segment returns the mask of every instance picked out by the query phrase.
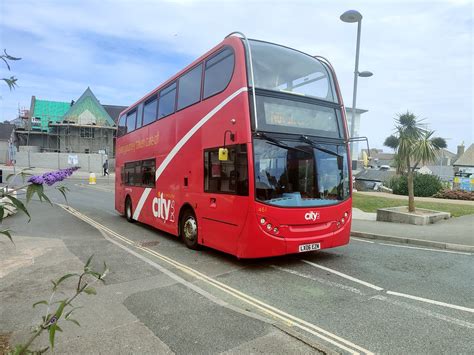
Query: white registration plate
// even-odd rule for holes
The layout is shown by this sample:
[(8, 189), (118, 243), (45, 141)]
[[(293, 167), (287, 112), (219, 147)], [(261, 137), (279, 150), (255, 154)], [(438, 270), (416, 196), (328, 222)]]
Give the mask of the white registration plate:
[(310, 251), (319, 250), (320, 248), (320, 243), (312, 243), (310, 244), (304, 244), (299, 246), (299, 252), (306, 252)]

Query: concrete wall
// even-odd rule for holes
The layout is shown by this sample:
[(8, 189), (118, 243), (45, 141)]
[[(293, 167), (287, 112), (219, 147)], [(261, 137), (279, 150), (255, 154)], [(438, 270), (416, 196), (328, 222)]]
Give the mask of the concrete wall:
[(8, 159), (8, 141), (0, 141), (0, 164), (6, 164)]
[[(16, 165), (20, 167), (28, 167), (28, 166), (40, 168), (50, 169), (52, 170), (66, 168), (71, 166), (68, 162), (69, 155), (76, 155), (78, 158), (78, 164), (76, 164), (82, 168), (82, 171), (89, 171), (97, 174), (101, 174), (103, 170), (102, 166), (105, 160), (105, 156), (100, 154), (64, 153), (54, 153), (42, 152), (42, 153), (30, 151), (30, 152), (24, 150), (16, 153)], [(109, 172), (113, 166), (109, 159)]]

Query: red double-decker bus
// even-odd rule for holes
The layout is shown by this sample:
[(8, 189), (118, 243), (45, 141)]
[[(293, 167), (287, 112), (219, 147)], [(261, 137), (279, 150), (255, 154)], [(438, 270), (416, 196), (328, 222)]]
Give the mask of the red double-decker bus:
[(123, 112), (120, 117), (116, 147), (116, 182), (115, 209), (130, 221), (137, 221), (181, 237), (188, 248), (197, 249), (201, 244), (243, 258), (265, 257), (309, 251), (345, 245), (349, 240), (351, 221), (351, 174), (349, 166), (348, 137), (344, 106), (334, 71), (327, 61), (284, 46), (257, 40), (250, 40), (236, 32), (226, 37), (222, 42)]

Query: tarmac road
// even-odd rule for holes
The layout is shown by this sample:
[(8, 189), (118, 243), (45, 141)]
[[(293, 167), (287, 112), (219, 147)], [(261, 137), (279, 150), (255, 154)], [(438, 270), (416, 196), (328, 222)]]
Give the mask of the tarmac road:
[[(179, 353), (261, 352), (274, 353), (305, 353), (315, 351), (309, 344), (345, 353), (471, 353), (474, 348), (474, 302), (473, 255), (469, 253), (434, 250), (353, 238), (348, 246), (312, 253), (259, 260), (238, 260), (234, 257), (208, 249), (193, 251), (186, 248), (182, 242), (169, 235), (137, 223), (131, 224), (114, 212), (113, 185), (104, 180), (92, 187), (72, 179), (69, 184), (68, 202), (72, 208), (69, 212), (61, 208), (48, 209), (32, 204), (33, 214), (49, 223), (33, 222), (19, 229), (18, 233), (43, 238), (57, 238), (63, 242), (67, 251), (84, 262), (93, 252), (97, 261), (105, 259), (112, 270), (102, 293), (108, 295), (110, 302), (103, 302), (97, 310), (106, 326), (116, 332), (112, 325), (125, 321), (112, 311), (110, 304), (114, 304), (118, 313), (130, 312), (130, 321), (142, 330), (129, 331), (127, 335), (144, 339), (142, 352), (165, 351)], [(110, 341), (110, 331), (98, 336), (104, 342)], [(80, 351), (86, 351), (83, 343), (72, 343)], [(9, 319), (12, 315), (4, 309), (1, 316)], [(63, 203), (60, 196), (52, 195), (54, 201)], [(0, 294), (10, 289), (0, 287)], [(267, 321), (273, 322), (276, 326), (269, 326)]]

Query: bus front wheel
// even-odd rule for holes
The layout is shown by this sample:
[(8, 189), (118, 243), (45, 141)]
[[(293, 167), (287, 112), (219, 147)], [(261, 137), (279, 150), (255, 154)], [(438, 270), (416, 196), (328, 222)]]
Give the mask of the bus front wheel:
[(189, 248), (195, 250), (199, 249), (198, 238), (198, 229), (197, 220), (195, 215), (193, 211), (188, 209), (183, 212), (180, 221), (180, 235), (184, 241), (185, 245)]
[(131, 201), (130, 197), (127, 197), (125, 203), (125, 216), (128, 222), (132, 223), (134, 222), (133, 215), (132, 201)]

